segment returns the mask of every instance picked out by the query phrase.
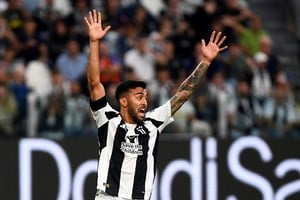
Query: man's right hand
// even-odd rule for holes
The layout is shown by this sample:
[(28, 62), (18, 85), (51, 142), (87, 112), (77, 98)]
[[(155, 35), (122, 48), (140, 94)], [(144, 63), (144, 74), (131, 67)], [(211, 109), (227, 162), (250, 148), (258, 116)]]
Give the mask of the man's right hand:
[(103, 29), (101, 19), (101, 14), (100, 12), (96, 12), (96, 10), (92, 10), (94, 11), (89, 11), (89, 15), (85, 17), (84, 18), (86, 24), (88, 28), (88, 30), (90, 41), (97, 41), (102, 38), (104, 37), (104, 36), (108, 31), (111, 27), (112, 26), (108, 26)]

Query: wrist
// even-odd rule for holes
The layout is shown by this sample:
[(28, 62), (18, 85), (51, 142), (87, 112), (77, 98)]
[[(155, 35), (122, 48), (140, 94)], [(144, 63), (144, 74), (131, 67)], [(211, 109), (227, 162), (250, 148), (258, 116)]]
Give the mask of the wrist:
[(91, 39), (89, 40), (90, 44), (98, 43), (100, 41), (97, 39)]
[(211, 62), (201, 59), (199, 63), (199, 65), (204, 65), (209, 66)]

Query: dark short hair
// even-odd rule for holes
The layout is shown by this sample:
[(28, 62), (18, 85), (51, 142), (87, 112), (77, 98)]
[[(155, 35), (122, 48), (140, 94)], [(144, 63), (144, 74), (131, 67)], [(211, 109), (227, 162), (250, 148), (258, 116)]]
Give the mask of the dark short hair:
[(145, 89), (146, 87), (146, 83), (142, 81), (126, 80), (128, 81), (125, 81), (119, 84), (116, 89), (115, 93), (115, 97), (118, 102), (120, 98), (122, 94), (123, 94), (131, 89), (134, 89), (138, 87), (141, 87)]

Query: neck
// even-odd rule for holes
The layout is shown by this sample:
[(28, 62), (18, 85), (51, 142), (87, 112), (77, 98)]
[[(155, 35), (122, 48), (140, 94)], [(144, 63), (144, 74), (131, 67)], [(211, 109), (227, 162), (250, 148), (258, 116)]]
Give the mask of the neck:
[(121, 108), (120, 114), (122, 118), (125, 123), (134, 124), (136, 124), (135, 120), (134, 122), (133, 120), (131, 116), (130, 116), (128, 112), (127, 112), (122, 109)]

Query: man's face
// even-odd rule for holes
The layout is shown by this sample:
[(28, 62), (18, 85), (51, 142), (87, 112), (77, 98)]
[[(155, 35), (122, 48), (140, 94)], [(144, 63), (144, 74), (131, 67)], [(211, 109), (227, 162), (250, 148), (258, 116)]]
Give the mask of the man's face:
[(147, 99), (148, 95), (146, 90), (144, 88), (138, 87), (134, 89), (131, 89), (128, 93), (127, 97), (128, 107), (127, 106), (129, 116), (131, 117), (134, 122), (138, 123), (143, 121), (144, 120), (147, 107)]

